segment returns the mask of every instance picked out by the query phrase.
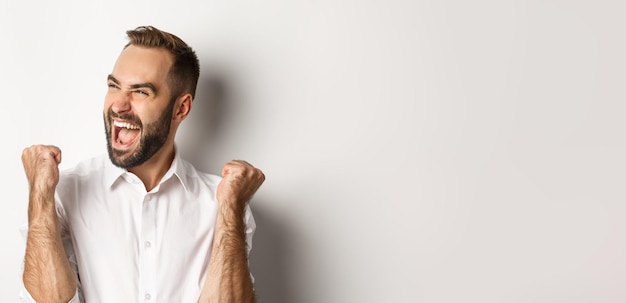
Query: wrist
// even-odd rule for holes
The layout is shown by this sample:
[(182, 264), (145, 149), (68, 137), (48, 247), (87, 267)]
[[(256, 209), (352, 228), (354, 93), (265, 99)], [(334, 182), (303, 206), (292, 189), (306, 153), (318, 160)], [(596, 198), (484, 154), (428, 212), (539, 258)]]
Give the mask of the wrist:
[(236, 223), (243, 222), (244, 217), (245, 213), (245, 208), (237, 204), (224, 203), (218, 206), (218, 217), (224, 221), (230, 223)]
[(29, 218), (32, 220), (43, 217), (46, 218), (52, 215), (56, 217), (56, 214), (54, 198), (54, 191), (42, 191), (31, 189), (29, 197), (29, 206), (28, 210)]
[(39, 184), (36, 183), (30, 187), (30, 197), (33, 198), (33, 197), (37, 198), (48, 199), (52, 197), (53, 199), (54, 195), (56, 186), (52, 186)]
[(247, 201), (243, 201), (243, 200), (238, 198), (235, 196), (223, 196), (218, 198), (218, 203), (220, 210), (224, 211), (231, 212), (238, 215), (243, 215)]

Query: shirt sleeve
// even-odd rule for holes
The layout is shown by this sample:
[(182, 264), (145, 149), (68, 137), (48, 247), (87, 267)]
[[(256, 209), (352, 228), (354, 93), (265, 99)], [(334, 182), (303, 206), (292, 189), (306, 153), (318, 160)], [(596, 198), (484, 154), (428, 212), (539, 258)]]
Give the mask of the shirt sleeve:
[[(252, 240), (254, 233), (256, 229), (256, 224), (250, 208), (247, 204), (245, 211), (244, 220), (246, 228), (245, 229), (246, 251), (248, 256), (249, 258), (252, 246)], [(250, 271), (250, 276), (253, 284), (254, 286), (255, 279), (252, 273)], [(249, 268), (249, 259), (248, 257), (248, 266)]]
[[(20, 292), (20, 302), (27, 303), (36, 303), (36, 302), (31, 296), (25, 288), (23, 285), (22, 288)], [(77, 289), (74, 296), (68, 303), (81, 303), (80, 299), (79, 298), (79, 293)]]
[(248, 257), (252, 248), (252, 239), (256, 229), (256, 224), (250, 208), (249, 206), (250, 205), (246, 206), (244, 218), (245, 224), (246, 229), (245, 230), (246, 250), (248, 255)]
[[(61, 236), (64, 248), (70, 264), (70, 266), (74, 274), (78, 277), (78, 268), (69, 230), (64, 219), (64, 211), (62, 205), (57, 202), (56, 204), (57, 216), (59, 223)], [(22, 281), (21, 285), (20, 296), (20, 302), (35, 303), (37, 302), (35, 301), (27, 290)], [(74, 297), (67, 303), (81, 303), (83, 302), (81, 290), (80, 280), (77, 278), (78, 285)], [(24, 241), (27, 242), (28, 230), (28, 224), (26, 223), (20, 227), (20, 232)], [(24, 263), (22, 263), (21, 270), (24, 271)]]

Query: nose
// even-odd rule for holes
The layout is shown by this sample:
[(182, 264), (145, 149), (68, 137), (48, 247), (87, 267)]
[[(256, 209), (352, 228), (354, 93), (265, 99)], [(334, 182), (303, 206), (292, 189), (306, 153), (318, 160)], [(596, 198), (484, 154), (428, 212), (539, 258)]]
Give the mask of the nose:
[(119, 91), (113, 98), (111, 108), (115, 113), (122, 113), (130, 111), (131, 107), (131, 93), (129, 92)]

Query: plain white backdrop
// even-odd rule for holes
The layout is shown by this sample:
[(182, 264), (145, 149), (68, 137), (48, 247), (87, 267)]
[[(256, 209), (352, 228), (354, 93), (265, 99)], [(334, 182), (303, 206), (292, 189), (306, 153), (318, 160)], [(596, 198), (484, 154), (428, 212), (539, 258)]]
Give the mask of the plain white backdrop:
[(491, 0), (404, 1), (400, 0), (244, 1), (3, 1), (0, 5), (0, 78), (3, 142), (1, 151), (2, 183), (0, 302), (17, 302), (24, 243), (18, 231), (26, 216), (28, 189), (19, 158), (23, 148), (36, 143), (55, 144), (63, 149), (63, 167), (69, 167), (84, 158), (106, 152), (101, 115), (107, 75), (126, 40), (124, 32), (139, 25), (152, 25), (180, 36), (198, 51), (202, 70), (198, 94), (190, 117), (179, 132), (178, 146), (182, 154), (205, 171), (217, 173), (225, 160), (243, 158), (263, 169), (268, 179), (252, 203), (258, 226), (251, 261), (260, 303), (381, 302), (453, 303), (547, 302), (626, 302), (626, 140), (626, 89), (625, 5), (623, 1)]

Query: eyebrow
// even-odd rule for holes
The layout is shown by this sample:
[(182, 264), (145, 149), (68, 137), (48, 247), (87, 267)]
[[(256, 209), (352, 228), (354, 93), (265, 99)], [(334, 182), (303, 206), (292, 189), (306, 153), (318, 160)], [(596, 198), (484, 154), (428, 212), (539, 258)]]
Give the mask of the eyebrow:
[[(147, 88), (153, 91), (153, 92), (156, 96), (157, 91), (156, 87), (151, 83), (140, 83), (136, 84), (133, 84), (129, 86), (130, 89), (145, 88)], [(117, 84), (121, 84), (120, 83), (113, 75), (108, 75), (107, 78), (108, 80), (113, 82)]]

